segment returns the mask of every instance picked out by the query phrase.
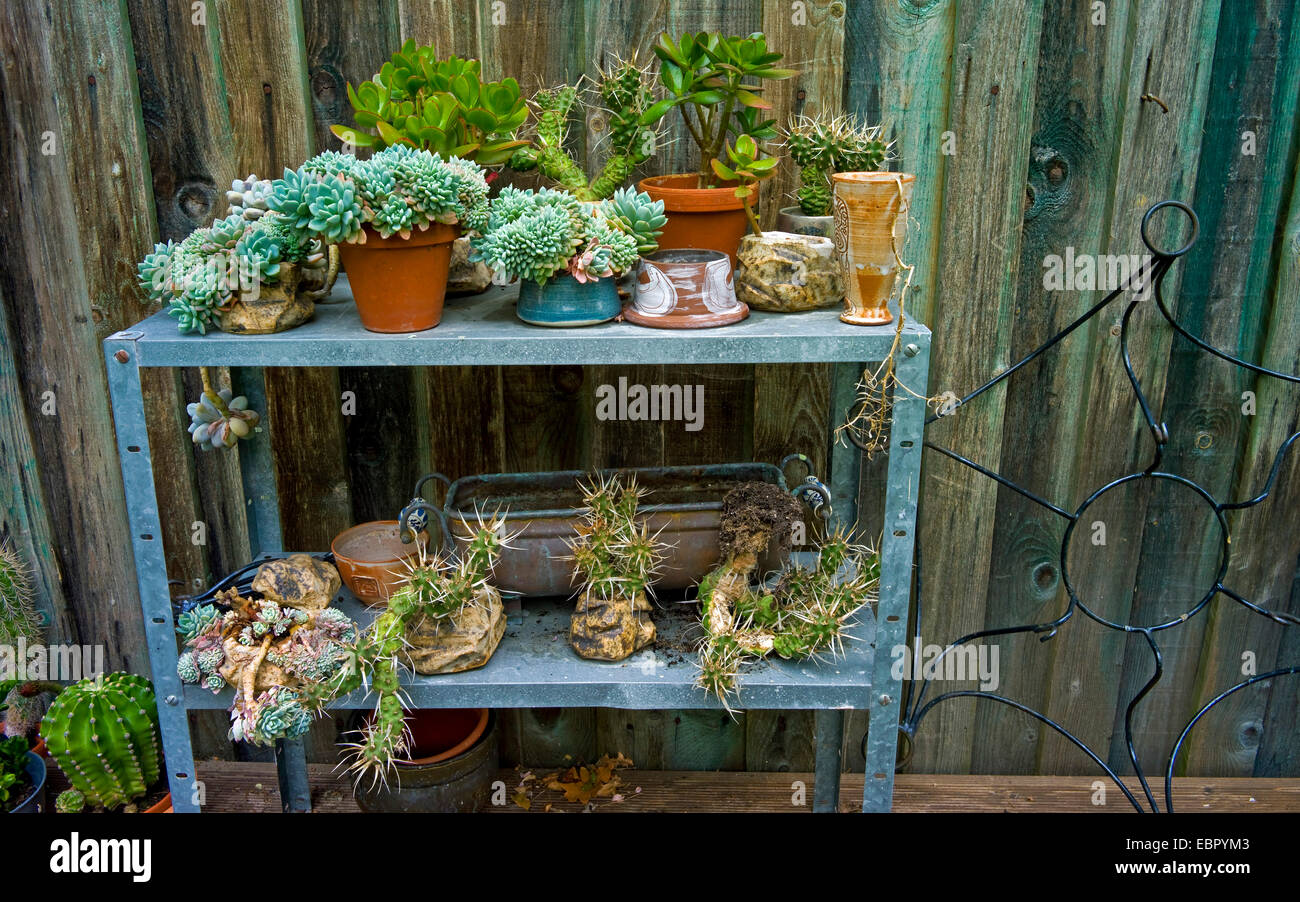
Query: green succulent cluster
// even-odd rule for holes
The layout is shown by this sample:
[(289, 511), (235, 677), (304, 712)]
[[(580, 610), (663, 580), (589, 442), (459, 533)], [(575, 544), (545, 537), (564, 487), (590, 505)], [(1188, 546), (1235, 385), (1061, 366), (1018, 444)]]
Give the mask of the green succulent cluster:
[[(303, 262), (320, 251), (307, 232), (285, 216), (268, 210), (249, 217), (250, 208), (240, 206), (238, 211), (195, 231), (179, 242), (159, 243), (137, 266), (139, 283), (151, 300), (168, 304), (168, 313), (177, 318), (179, 331), (205, 334), (218, 312), (233, 303), (240, 294), (255, 291), (261, 286), (278, 284), (282, 264)], [(246, 181), (257, 182), (255, 175)]]
[(656, 204), (643, 194), (622, 195), (617, 207), (609, 201), (599, 204), (583, 203), (568, 192), (543, 188), (536, 190), (505, 187), (491, 205), (491, 211), (484, 234), (472, 240), (473, 259), (484, 261), (489, 267), (508, 277), (544, 283), (559, 272), (567, 272), (583, 282), (625, 272), (636, 264), (644, 248), (651, 248), (661, 227), (662, 203)]
[(644, 492), (631, 476), (625, 485), (617, 476), (595, 478), (591, 484), (583, 487), (584, 511), (576, 530), (577, 535), (570, 543), (575, 574), (583, 582), (585, 595), (600, 599), (635, 596), (647, 590), (655, 570), (662, 559), (662, 545), (649, 532), (644, 520), (637, 522), (637, 510)]
[[(652, 79), (647, 68), (637, 66), (634, 61), (618, 61), (601, 73), (593, 88), (588, 88), (585, 78), (577, 84), (539, 91), (533, 98), (536, 121), (534, 143), (515, 151), (509, 166), (519, 172), (536, 168), (547, 178), (582, 201), (594, 201), (608, 198), (630, 178), (635, 168), (653, 156), (658, 144), (657, 120), (642, 121), (653, 102)], [(594, 107), (598, 103), (607, 116), (608, 155), (598, 175), (589, 181), (584, 171), (565, 149), (567, 125), (575, 105)], [(592, 94), (596, 98), (589, 103), (580, 102)]]
[(390, 596), (385, 610), (351, 644), (342, 667), (327, 684), (322, 685), (317, 704), (367, 686), (376, 697), (375, 709), (355, 742), (348, 745), (351, 755), (350, 769), (359, 780), (368, 776), (373, 782), (384, 781), (409, 749), (401, 693), (401, 672), (408, 664), (405, 653), (407, 630), (430, 619), (439, 620), (452, 617), (470, 605), (476, 604), (480, 593), (489, 583), (493, 567), (504, 544), (504, 519), (498, 516), (476, 524), (473, 537), (455, 562), (421, 556), (411, 566), (404, 584)]
[(26, 768), (29, 743), (25, 738), (16, 736), (0, 739), (0, 812), (7, 812), (17, 805), (26, 795), (31, 784)]
[(607, 219), (618, 223), (622, 230), (636, 239), (638, 255), (644, 256), (658, 249), (658, 239), (667, 222), (663, 200), (651, 200), (649, 196), (629, 186), (616, 191), (601, 204), (601, 209)]
[(426, 229), (433, 223), (459, 224), (474, 231), (486, 225), (488, 188), (481, 166), (456, 157), (445, 160), (436, 154), (397, 143), (364, 160), (329, 150), (305, 162), (297, 171), (286, 169), (282, 178), (274, 182), (268, 205), (303, 231), (328, 243), (364, 243), (368, 225), (384, 239), (396, 234), (408, 238), (413, 231)]
[[(228, 684), (222, 669), (229, 663), (235, 665), (232, 677), (238, 689), (231, 710), (231, 738), (266, 745), (283, 738), (296, 738), (307, 731), (318, 706), (306, 687), (320, 687), (336, 677), (357, 634), (355, 624), (342, 612), (332, 608), (311, 612), (266, 600), (240, 599), (224, 614), (215, 604), (203, 604), (177, 617), (177, 629), (186, 647), (178, 659), (177, 672), (183, 682), (197, 684), (216, 693)], [(265, 645), (265, 662), (277, 667), (290, 682), (275, 685), (256, 693), (258, 658), (251, 671), (245, 671), (246, 661), (227, 653), (226, 641), (231, 639), (248, 650)]]
[(187, 405), (186, 409), (191, 418), (188, 430), (193, 442), (205, 450), (233, 447), (239, 439), (249, 439), (260, 424), (260, 414), (248, 408), (248, 402), (245, 396), (234, 397), (231, 389), (226, 388), (215, 391), (204, 390), (199, 401)]
[(160, 777), (162, 760), (155, 695), (151, 683), (135, 674), (115, 673), (81, 681), (60, 691), (42, 721), (40, 733), (51, 756), (71, 784), (92, 805), (108, 809), (130, 804), (144, 796)]
[(515, 139), (515, 132), (527, 121), (528, 109), (515, 78), (494, 82), (482, 82), (480, 61), (454, 57), (440, 61), (433, 46), (419, 46), (410, 38), (370, 80), (347, 88), (357, 127), (338, 124), (331, 126), (331, 132), (354, 147), (382, 147), (399, 145), (430, 150), (445, 158), (456, 157), (472, 160), (485, 167), (501, 165), (526, 141)]
[(832, 200), (832, 173), (840, 172), (878, 171), (888, 159), (890, 145), (881, 139), (882, 129), (878, 126), (864, 126), (849, 116), (804, 117), (793, 120), (787, 130), (786, 145), (792, 159), (800, 168), (801, 186), (796, 194), (804, 215), (815, 216), (830, 215)]
[(879, 555), (871, 550), (851, 544), (842, 531), (827, 538), (819, 547), (817, 563), (812, 567), (791, 566), (785, 570), (771, 590), (746, 587), (735, 603), (733, 612), (721, 621), (709, 616), (714, 590), (725, 568), (720, 567), (701, 582), (699, 593), (706, 636), (700, 645), (696, 686), (715, 695), (727, 705), (729, 695), (739, 695), (739, 667), (745, 660), (774, 653), (785, 659), (816, 658), (822, 653), (841, 654), (846, 625), (857, 610), (876, 597), (879, 580)]
[(34, 593), (27, 566), (11, 543), (0, 540), (0, 645), (14, 647), (23, 639), (30, 644), (39, 644), (42, 635), (41, 619), (34, 603)]

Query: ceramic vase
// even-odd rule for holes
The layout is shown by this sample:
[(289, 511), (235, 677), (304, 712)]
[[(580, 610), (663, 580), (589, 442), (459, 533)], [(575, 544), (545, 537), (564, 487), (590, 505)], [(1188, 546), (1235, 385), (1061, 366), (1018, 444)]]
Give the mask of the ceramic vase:
[(844, 322), (860, 325), (881, 325), (890, 323), (894, 319), (887, 306), (898, 274), (898, 266), (908, 226), (908, 211), (915, 175), (887, 172), (847, 172), (833, 174), (834, 244), (845, 268), (846, 283), (845, 308), (840, 317)]

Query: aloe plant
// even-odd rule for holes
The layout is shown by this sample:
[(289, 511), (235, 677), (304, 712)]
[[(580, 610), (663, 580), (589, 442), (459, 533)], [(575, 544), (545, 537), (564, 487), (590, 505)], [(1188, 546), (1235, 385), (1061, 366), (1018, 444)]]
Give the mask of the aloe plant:
[(400, 144), (441, 154), (443, 158), (458, 157), (489, 167), (505, 163), (517, 149), (529, 143), (514, 136), (527, 119), (529, 109), (514, 78), (493, 82), (481, 81), (481, 62), (453, 56), (441, 61), (432, 45), (417, 46), (414, 39), (408, 39), (372, 79), (346, 89), (357, 126), (334, 124), (330, 131), (352, 146), (381, 148)]
[(764, 34), (755, 33), (743, 38), (703, 32), (683, 35), (675, 43), (666, 32), (661, 35), (653, 50), (661, 62), (659, 76), (668, 96), (650, 106), (640, 120), (643, 124), (656, 121), (673, 108), (680, 110), (686, 129), (700, 151), (699, 187), (717, 187), (720, 178), (712, 164), (723, 155), (728, 136), (748, 136), (758, 142), (778, 137), (775, 120), (764, 118), (772, 106), (761, 97), (765, 82), (788, 79), (798, 71), (774, 66), (784, 55), (769, 50)]

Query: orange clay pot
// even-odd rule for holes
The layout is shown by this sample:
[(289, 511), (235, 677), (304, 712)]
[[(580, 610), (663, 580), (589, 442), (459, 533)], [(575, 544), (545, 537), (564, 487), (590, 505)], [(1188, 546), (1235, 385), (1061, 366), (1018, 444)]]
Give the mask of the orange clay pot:
[(155, 804), (145, 809), (143, 813), (173, 813), (172, 798), (170, 792)]
[(441, 318), (448, 279), (452, 243), (460, 234), (460, 226), (436, 223), (423, 231), (415, 230), (408, 239), (395, 235), (385, 239), (367, 225), (364, 229), (365, 243), (339, 245), (342, 264), (348, 275), (361, 323), (369, 331), (384, 333), (406, 333), (422, 331), (437, 326)]
[(834, 248), (845, 266), (846, 286), (845, 309), (839, 318), (844, 322), (862, 325), (880, 325), (889, 323), (894, 319), (887, 306), (898, 274), (896, 249), (900, 257), (908, 226), (908, 212), (915, 176), (911, 174), (887, 172), (848, 172), (833, 174)]
[(743, 200), (734, 195), (735, 186), (697, 189), (698, 179), (697, 174), (674, 174), (643, 179), (637, 186), (654, 200), (663, 200), (668, 221), (658, 241), (659, 250), (690, 248), (718, 250), (730, 255), (732, 268), (736, 266), (740, 241), (748, 229), (748, 220), (744, 210), (745, 202), (752, 206), (756, 200), (755, 194)]

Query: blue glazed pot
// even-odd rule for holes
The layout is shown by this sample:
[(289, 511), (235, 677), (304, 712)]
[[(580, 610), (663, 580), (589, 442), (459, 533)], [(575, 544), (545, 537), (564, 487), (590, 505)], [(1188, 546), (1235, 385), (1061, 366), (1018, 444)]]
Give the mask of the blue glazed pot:
[(612, 320), (622, 311), (614, 277), (606, 277), (593, 282), (580, 283), (567, 273), (555, 275), (543, 285), (530, 281), (521, 281), (516, 315), (523, 321), (534, 325), (557, 327), (575, 327), (592, 325)]
[(27, 753), (26, 772), (33, 785), (34, 790), (22, 804), (13, 809), (10, 813), (40, 813), (44, 811), (45, 801), (46, 763), (41, 757), (32, 752)]

